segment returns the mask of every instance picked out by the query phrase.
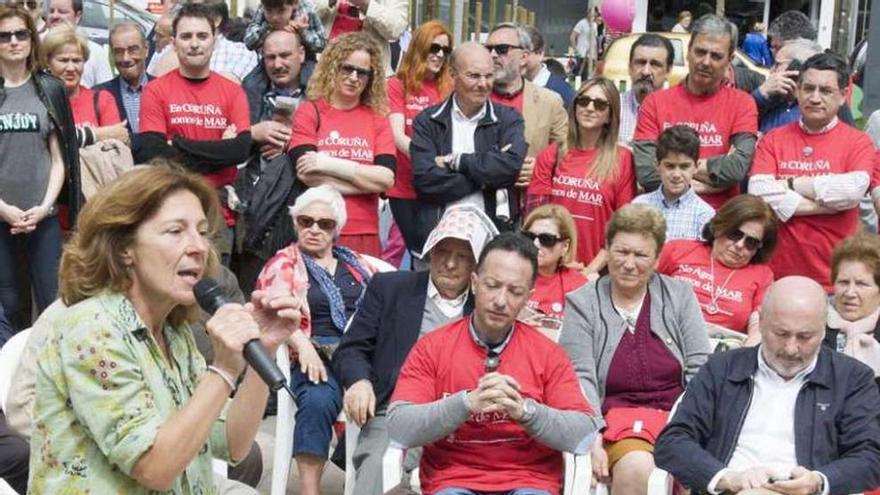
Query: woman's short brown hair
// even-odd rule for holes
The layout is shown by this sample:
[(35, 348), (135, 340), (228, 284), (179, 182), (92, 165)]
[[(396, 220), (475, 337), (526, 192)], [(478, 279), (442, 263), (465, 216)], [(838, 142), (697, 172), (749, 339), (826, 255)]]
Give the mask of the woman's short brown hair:
[(656, 242), (656, 256), (659, 254), (665, 242), (666, 230), (666, 222), (661, 212), (657, 209), (651, 206), (635, 204), (628, 204), (615, 212), (606, 227), (606, 247), (610, 247), (617, 233), (631, 233), (649, 236)]
[(62, 23), (49, 29), (42, 41), (40, 53), (40, 61), (43, 67), (48, 69), (49, 65), (49, 61), (55, 53), (68, 44), (75, 45), (80, 49), (84, 63), (89, 59), (90, 53), (87, 38), (70, 25)]
[(848, 237), (843, 241), (833, 250), (831, 258), (831, 284), (834, 284), (837, 277), (840, 264), (846, 261), (856, 261), (864, 264), (873, 275), (874, 282), (880, 287), (880, 237), (874, 234), (861, 233)]
[(717, 239), (738, 228), (745, 223), (751, 221), (756, 221), (762, 224), (764, 228), (764, 233), (761, 246), (752, 257), (750, 263), (766, 263), (772, 255), (777, 242), (777, 218), (771, 207), (763, 200), (756, 196), (748, 194), (742, 194), (731, 199), (724, 203), (713, 218), (703, 228), (703, 237), (706, 243), (710, 245)]
[[(193, 193), (199, 200), (208, 220), (211, 232), (215, 232), (221, 221), (220, 204), (215, 190), (199, 176), (168, 166), (156, 165), (135, 168), (96, 193), (86, 204), (78, 217), (77, 230), (64, 248), (59, 271), (59, 290), (61, 298), (66, 305), (71, 305), (107, 290), (120, 293), (126, 292), (133, 282), (130, 271), (124, 263), (123, 253), (133, 243), (138, 227), (154, 216), (168, 197), (174, 193), (183, 190)], [(198, 315), (194, 307), (176, 307), (169, 316), (169, 322), (175, 326)], [(206, 274), (214, 274), (217, 266), (217, 253), (211, 248), (207, 258)]]
[(564, 206), (555, 204), (546, 204), (533, 209), (526, 218), (523, 224), (523, 230), (527, 230), (532, 224), (539, 220), (547, 219), (556, 221), (562, 239), (569, 240), (569, 245), (561, 260), (563, 264), (567, 264), (573, 261), (577, 250), (577, 230), (573, 218), (570, 213)]

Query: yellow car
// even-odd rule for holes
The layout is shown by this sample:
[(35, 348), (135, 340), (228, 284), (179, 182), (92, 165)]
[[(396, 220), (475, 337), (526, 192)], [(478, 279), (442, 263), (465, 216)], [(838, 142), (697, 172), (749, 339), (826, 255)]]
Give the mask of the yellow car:
[[(628, 70), (629, 57), (632, 45), (641, 34), (631, 34), (615, 40), (606, 51), (602, 60), (597, 67), (597, 73), (615, 82), (621, 93), (629, 89), (631, 85)], [(679, 83), (689, 73), (685, 57), (691, 33), (677, 33), (665, 32), (663, 33), (653, 33), (668, 38), (674, 47), (674, 56), (673, 67), (668, 77), (668, 85), (673, 86)], [(733, 64), (747, 67), (765, 77), (769, 74), (769, 70), (756, 64), (744, 53), (737, 49), (734, 54)]]

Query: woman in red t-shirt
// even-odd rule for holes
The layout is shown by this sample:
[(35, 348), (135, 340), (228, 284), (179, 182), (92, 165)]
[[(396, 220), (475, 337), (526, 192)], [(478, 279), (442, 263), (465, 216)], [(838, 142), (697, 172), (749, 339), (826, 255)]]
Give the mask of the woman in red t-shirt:
[(415, 32), (395, 76), (388, 80), (389, 118), (397, 152), (397, 163), (394, 186), (386, 192), (395, 222), (395, 228), (399, 228), (408, 249), (418, 249), (417, 242), (411, 237), (415, 234), (416, 210), (416, 195), (412, 182), (413, 177), (409, 151), (410, 138), (412, 134), (412, 123), (416, 116), (425, 109), (438, 103), (448, 95), (451, 89), (448, 60), (452, 50), (452, 35), (443, 23), (435, 20), (422, 24)]
[(744, 194), (728, 200), (704, 228), (703, 233), (705, 241), (679, 240), (666, 243), (658, 264), (658, 272), (689, 282), (693, 287), (711, 336), (718, 338), (736, 337), (736, 332), (747, 335), (745, 345), (756, 345), (760, 342), (759, 311), (765, 292), (774, 279), (771, 269), (765, 264), (772, 254), (777, 241), (777, 221), (773, 210), (761, 199), (752, 195)]
[(99, 91), (97, 95), (90, 89), (80, 84), (83, 73), (85, 61), (89, 58), (89, 49), (87, 40), (72, 27), (67, 25), (60, 25), (50, 29), (41, 43), (41, 56), (50, 73), (62, 80), (68, 93), (75, 125), (85, 131), (79, 142), (81, 146), (108, 139), (117, 139), (127, 144), (130, 140), (126, 124), (121, 119), (113, 97), (108, 91)]
[(384, 192), (393, 185), (396, 160), (393, 138), (387, 118), (387, 104), (383, 53), (368, 34), (358, 32), (343, 35), (333, 40), (324, 51), (309, 82), (308, 97), (310, 101), (299, 105), (295, 117), (289, 152), (299, 181), (309, 187), (330, 183), (345, 196), (348, 220), (337, 242), (365, 255), (380, 256), (378, 221), (378, 194)]
[(531, 212), (524, 221), (522, 233), (533, 241), (538, 249), (538, 275), (535, 282), (534, 291), (526, 306), (520, 314), (520, 319), (536, 327), (555, 342), (558, 338), (562, 323), (566, 294), (587, 283), (587, 278), (576, 270), (565, 266), (573, 260), (577, 245), (577, 233), (574, 220), (566, 208), (560, 205), (542, 205)]
[(585, 273), (597, 273), (606, 267), (605, 232), (606, 225), (614, 212), (634, 198), (636, 187), (632, 156), (629, 150), (617, 144), (620, 112), (619, 95), (614, 83), (607, 79), (600, 77), (584, 82), (569, 110), (569, 130), (566, 142), (549, 146), (537, 155), (533, 179), (527, 191), (527, 210), (547, 202), (565, 206), (575, 219), (578, 233), (576, 261), (587, 265)]

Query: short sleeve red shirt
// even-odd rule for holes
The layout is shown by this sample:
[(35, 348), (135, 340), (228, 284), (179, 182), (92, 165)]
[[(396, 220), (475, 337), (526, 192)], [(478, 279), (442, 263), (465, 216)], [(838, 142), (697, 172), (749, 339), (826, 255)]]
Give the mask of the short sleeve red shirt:
[[(333, 157), (351, 160), (363, 166), (373, 166), (377, 157), (381, 155), (395, 156), (396, 149), (388, 120), (364, 104), (347, 110), (334, 108), (322, 99), (310, 103), (300, 104), (296, 112), (290, 145), (290, 149), (304, 145), (314, 145), (318, 151)], [(344, 235), (378, 234), (378, 194), (358, 194), (345, 196), (348, 219), (340, 234)]]
[[(406, 136), (412, 136), (412, 124), (415, 117), (425, 109), (440, 102), (441, 96), (434, 81), (423, 81), (420, 89), (416, 93), (406, 94), (403, 81), (396, 76), (388, 80), (387, 86), (390, 114), (403, 114), (405, 118), (405, 132)], [(409, 156), (398, 151), (396, 155), (395, 185), (385, 193), (389, 198), (416, 199), (417, 195), (412, 183), (413, 177), (412, 165)]]
[[(713, 264), (711, 260), (711, 247), (700, 241), (686, 240), (674, 240), (666, 243), (662, 251), (657, 268), (657, 272), (691, 283), (706, 321), (729, 329), (746, 333), (751, 313), (759, 310), (766, 290), (773, 281), (773, 273), (767, 264), (750, 264), (740, 269), (730, 269), (715, 260), (713, 277)], [(710, 309), (713, 291), (717, 297), (715, 314)]]
[(86, 87), (80, 86), (78, 94), (70, 97), (69, 99), (75, 125), (79, 126), (86, 125), (92, 127), (101, 127), (119, 123), (121, 119), (113, 97), (108, 91), (101, 90), (98, 95), (98, 111), (101, 115), (96, 115), (95, 108), (94, 91)]
[(550, 203), (564, 205), (573, 216), (578, 232), (577, 261), (588, 264), (605, 245), (605, 228), (613, 213), (618, 209), (631, 201), (635, 195), (635, 177), (631, 152), (623, 147), (618, 147), (619, 166), (613, 177), (600, 182), (589, 176), (598, 153), (596, 149), (586, 150), (571, 149), (560, 161), (554, 175), (553, 166), (556, 156), (556, 144), (552, 144), (537, 155), (533, 178), (528, 190), (528, 195), (550, 195)]
[[(522, 427), (505, 413), (472, 415), (451, 435), (424, 446), (420, 467), (422, 490), (426, 493), (434, 493), (445, 488), (457, 486), (479, 491), (501, 492), (526, 486), (558, 493), (563, 472), (562, 454), (533, 439)], [(468, 318), (464, 318), (436, 330), (419, 340), (410, 352), (401, 370), (391, 402), (402, 401), (424, 404), (436, 401), (465, 390), (474, 389), (483, 374), (487, 352), (475, 343), (470, 333)], [(498, 372), (512, 377), (520, 383), (522, 396), (556, 409), (592, 414), (565, 351), (532, 327), (517, 321), (509, 342), (502, 352)]]
[[(862, 171), (872, 175), (874, 162), (874, 151), (871, 140), (866, 134), (843, 123), (839, 123), (827, 133), (813, 135), (807, 134), (801, 128), (798, 121), (769, 131), (758, 143), (751, 175), (771, 175), (777, 178), (816, 176)], [(832, 287), (830, 279), (830, 259), (833, 248), (846, 237), (857, 232), (859, 224), (858, 206), (848, 210), (829, 215), (795, 216), (780, 225), (777, 247), (769, 265), (777, 278), (793, 275), (801, 275), (815, 280), (831, 293)]]
[[(656, 141), (664, 130), (675, 125), (686, 125), (697, 131), (701, 139), (700, 158), (707, 158), (727, 154), (731, 147), (730, 139), (734, 134), (747, 133), (756, 135), (758, 131), (758, 117), (756, 104), (750, 95), (740, 90), (723, 86), (712, 95), (704, 96), (690, 94), (683, 83), (672, 88), (651, 93), (642, 104), (633, 140), (638, 141)], [(739, 194), (739, 187), (736, 185), (721, 193), (701, 195), (716, 211), (728, 199)]]

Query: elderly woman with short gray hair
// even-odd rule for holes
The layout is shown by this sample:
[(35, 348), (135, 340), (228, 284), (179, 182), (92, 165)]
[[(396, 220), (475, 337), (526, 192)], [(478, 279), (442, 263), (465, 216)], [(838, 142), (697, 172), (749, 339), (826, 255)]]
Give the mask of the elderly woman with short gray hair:
[(371, 276), (376, 270), (367, 259), (349, 249), (335, 244), (347, 218), (345, 201), (340, 193), (330, 185), (322, 185), (309, 189), (297, 198), (290, 211), (297, 237), (296, 242), (281, 250), (266, 263), (257, 281), (256, 288), (266, 290), (282, 287), (308, 303), (302, 306), (302, 319), (300, 327), (291, 337), (290, 345), (296, 357), (291, 370), (291, 388), (294, 392), (296, 404), (293, 451), (297, 462), (302, 493), (319, 493), (321, 474), (326, 461), (332, 434), (332, 426), (342, 407), (341, 389), (328, 367), (332, 353), (338, 345), (347, 321), (353, 313)]
[(687, 382), (707, 359), (710, 347), (698, 302), (689, 283), (655, 273), (666, 230), (665, 220), (659, 211), (649, 206), (628, 205), (615, 212), (606, 229), (606, 249), (608, 253), (608, 274), (568, 294), (559, 344), (568, 352), (583, 389), (592, 407), (604, 417), (606, 428), (594, 444), (591, 457), (594, 477), (604, 482), (612, 481), (611, 494), (646, 494), (648, 477), (654, 466), (653, 445), (666, 422), (668, 413)]

